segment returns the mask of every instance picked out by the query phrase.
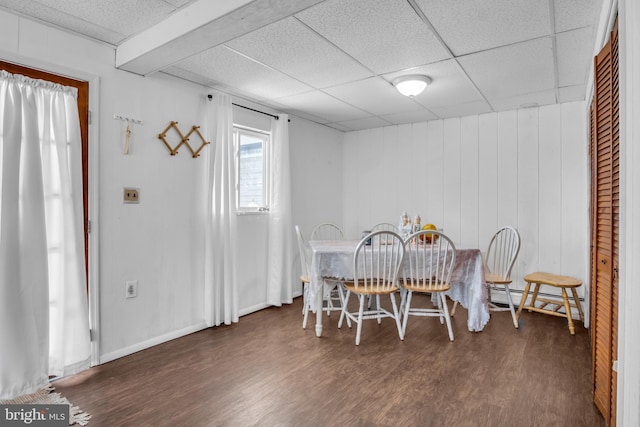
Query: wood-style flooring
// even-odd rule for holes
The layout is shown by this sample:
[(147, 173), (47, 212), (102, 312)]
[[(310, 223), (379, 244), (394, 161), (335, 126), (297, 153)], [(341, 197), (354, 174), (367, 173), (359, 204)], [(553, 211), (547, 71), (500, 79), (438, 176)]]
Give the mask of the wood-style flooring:
[(405, 340), (399, 340), (394, 320), (386, 318), (379, 326), (375, 320), (365, 320), (360, 347), (355, 345), (355, 327), (337, 330), (338, 312), (324, 318), (324, 332), (322, 338), (315, 338), (313, 314), (306, 330), (302, 330), (302, 302), (299, 298), (291, 305), (270, 308), (242, 317), (238, 324), (208, 329), (93, 368), (80, 374), (53, 382), (57, 391), (93, 416), (88, 427), (110, 426), (515, 426), (605, 426), (592, 401), (591, 356), (588, 332), (580, 322), (576, 322), (576, 335), (571, 337), (565, 319), (524, 311), (517, 331), (513, 326), (508, 312), (493, 313), (489, 323), (481, 333), (470, 333), (466, 327), (467, 312), (459, 306), (453, 321), (455, 342), (449, 341), (446, 329), (436, 318), (410, 317)]

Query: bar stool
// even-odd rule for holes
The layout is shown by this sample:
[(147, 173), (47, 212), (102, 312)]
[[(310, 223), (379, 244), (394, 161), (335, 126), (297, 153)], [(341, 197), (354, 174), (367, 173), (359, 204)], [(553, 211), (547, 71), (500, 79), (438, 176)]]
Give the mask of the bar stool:
[[(571, 307), (577, 308), (581, 320), (584, 325), (584, 318), (582, 309), (576, 289), (582, 285), (581, 281), (573, 277), (556, 275), (544, 272), (537, 272), (526, 275), (524, 278), (526, 285), (519, 306), (516, 316), (519, 320), (523, 308), (528, 310), (566, 318), (571, 335), (575, 335), (575, 330), (573, 320), (571, 314)], [(541, 285), (548, 285), (561, 289), (563, 301), (545, 298), (538, 298), (539, 289)], [(532, 282), (535, 285), (532, 298), (529, 305), (525, 305)], [(571, 289), (574, 303), (570, 303), (566, 289)], [(549, 304), (557, 306), (553, 309), (544, 308)], [(557, 311), (563, 306), (565, 310), (565, 314)], [(543, 303), (537, 307), (535, 305), (536, 301)]]

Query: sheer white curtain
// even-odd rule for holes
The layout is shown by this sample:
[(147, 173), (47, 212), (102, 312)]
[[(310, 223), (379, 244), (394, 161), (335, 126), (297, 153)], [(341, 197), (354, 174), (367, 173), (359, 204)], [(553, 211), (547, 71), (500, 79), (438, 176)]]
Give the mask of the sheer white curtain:
[(47, 384), (49, 375), (70, 375), (90, 366), (90, 347), (83, 236), (82, 180), (81, 145), (75, 89), (0, 71), (0, 346), (0, 399), (8, 399), (34, 391)]
[(205, 122), (206, 139), (210, 141), (207, 196), (207, 211), (205, 259), (205, 319), (208, 326), (216, 326), (238, 322), (237, 248), (236, 193), (235, 185), (236, 181), (235, 151), (233, 137), (233, 119), (231, 99), (229, 95), (216, 93), (207, 104)]
[(270, 160), (271, 170), (271, 199), (268, 232), (268, 263), (267, 302), (271, 305), (280, 306), (284, 303), (292, 303), (294, 276), (294, 250), (293, 229), (291, 207), (291, 189), (289, 155), (289, 144), (288, 115), (280, 114), (278, 120), (272, 118), (271, 127), (271, 156)]

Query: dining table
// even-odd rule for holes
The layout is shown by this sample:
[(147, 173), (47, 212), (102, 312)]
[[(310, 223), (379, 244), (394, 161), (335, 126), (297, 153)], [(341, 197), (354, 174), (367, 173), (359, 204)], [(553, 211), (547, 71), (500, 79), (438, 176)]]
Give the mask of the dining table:
[[(311, 255), (310, 280), (306, 302), (311, 310), (316, 313), (316, 323), (315, 330), (317, 338), (322, 335), (322, 325), (323, 285), (325, 278), (341, 281), (353, 280), (353, 263), (354, 253), (361, 240), (313, 240), (309, 242)], [(488, 322), (490, 316), (489, 312), (488, 293), (485, 283), (483, 258), (480, 250), (472, 248), (456, 248), (456, 258), (451, 278), (451, 288), (445, 293), (451, 300), (456, 301), (466, 309), (468, 314), (467, 325), (469, 331), (476, 332), (481, 331)], [(408, 277), (410, 269), (408, 256), (404, 256), (398, 277)], [(406, 243), (405, 251), (416, 250), (415, 244)]]

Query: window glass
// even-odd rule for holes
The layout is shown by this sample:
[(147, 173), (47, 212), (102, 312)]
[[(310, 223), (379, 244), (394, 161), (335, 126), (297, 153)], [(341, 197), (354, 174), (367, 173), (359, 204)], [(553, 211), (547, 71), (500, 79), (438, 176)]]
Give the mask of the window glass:
[(268, 207), (267, 180), (267, 147), (269, 139), (269, 134), (236, 127), (234, 130), (237, 149), (237, 202), (239, 211), (266, 211)]

